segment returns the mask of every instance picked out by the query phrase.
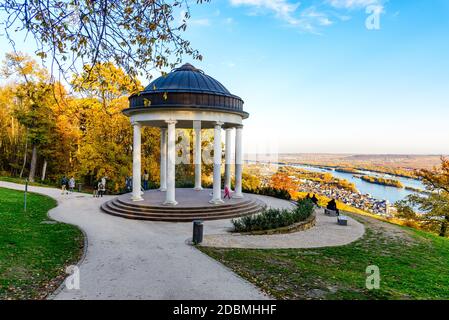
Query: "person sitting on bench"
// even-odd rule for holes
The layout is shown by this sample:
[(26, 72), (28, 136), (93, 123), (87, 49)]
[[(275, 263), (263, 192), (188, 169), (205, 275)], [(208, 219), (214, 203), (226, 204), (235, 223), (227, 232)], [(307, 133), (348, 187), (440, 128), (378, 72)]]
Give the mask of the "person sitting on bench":
[(337, 214), (338, 216), (339, 214), (339, 210), (338, 210), (336, 201), (333, 199), (330, 201), (329, 201), (326, 208), (329, 210), (335, 211)]
[(318, 199), (314, 193), (313, 196), (311, 199), (313, 203), (317, 206), (318, 206)]

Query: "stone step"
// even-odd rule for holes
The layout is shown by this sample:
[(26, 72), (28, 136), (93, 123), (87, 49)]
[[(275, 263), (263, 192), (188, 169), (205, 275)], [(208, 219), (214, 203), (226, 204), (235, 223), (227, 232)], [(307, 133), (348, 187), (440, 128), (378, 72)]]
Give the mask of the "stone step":
[(247, 208), (259, 203), (253, 199), (247, 200), (239, 203), (232, 206), (225, 205), (221, 205), (198, 207), (194, 207), (160, 206), (132, 206), (122, 201), (118, 201), (118, 199), (115, 199), (107, 203), (112, 204), (116, 207), (121, 209), (134, 211), (145, 212), (158, 213), (156, 212), (165, 213), (170, 212), (177, 213), (181, 212), (184, 213), (188, 213), (209, 212), (215, 212), (218, 210), (224, 211), (229, 210), (238, 210)]
[(198, 219), (207, 221), (208, 220), (213, 220), (230, 219), (258, 213), (263, 208), (258, 208), (251, 211), (235, 213), (231, 214), (227, 213), (221, 213), (221, 215), (218, 211), (216, 215), (204, 216), (200, 215), (196, 217), (173, 217), (168, 214), (164, 216), (143, 215), (127, 214), (117, 212), (109, 209), (102, 206), (102, 210), (108, 214), (124, 218), (130, 219), (152, 221), (177, 222), (191, 222)]
[(264, 204), (258, 201), (252, 201), (247, 205), (242, 207), (236, 208), (228, 208), (224, 209), (219, 207), (215, 207), (214, 210), (206, 210), (208, 211), (196, 210), (195, 212), (189, 211), (184, 211), (184, 208), (181, 208), (177, 211), (165, 212), (162, 210), (142, 210), (144, 209), (135, 210), (128, 208), (119, 207), (115, 202), (111, 201), (106, 203), (101, 207), (108, 210), (123, 214), (128, 214), (136, 216), (148, 216), (150, 215), (154, 217), (169, 217), (190, 218), (207, 217), (220, 216), (228, 214), (236, 214), (248, 212), (261, 211), (265, 206)]
[[(152, 205), (141, 202), (134, 202), (130, 200), (128, 201), (123, 199), (119, 197), (114, 200), (124, 205), (137, 208), (154, 209), (160, 209), (161, 207), (166, 211), (175, 211), (179, 210), (179, 206), (163, 206), (159, 204)], [(244, 199), (236, 203), (230, 203), (224, 202), (226, 203), (216, 205), (196, 206), (183, 206), (183, 209), (190, 209), (194, 210), (219, 207), (221, 208), (230, 207), (235, 207), (254, 200), (255, 199)]]

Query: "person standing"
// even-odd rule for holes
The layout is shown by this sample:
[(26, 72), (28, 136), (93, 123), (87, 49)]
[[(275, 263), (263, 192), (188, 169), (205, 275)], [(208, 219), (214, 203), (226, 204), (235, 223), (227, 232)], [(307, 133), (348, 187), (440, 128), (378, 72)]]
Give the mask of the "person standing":
[(126, 176), (125, 183), (126, 192), (131, 192), (132, 190), (132, 177), (128, 176), (127, 178)]
[(96, 197), (98, 197), (98, 183), (95, 181), (94, 180), (93, 187), (93, 195), (94, 199)]
[(69, 181), (69, 189), (72, 194), (74, 192), (75, 184), (76, 184), (75, 182), (75, 178), (72, 176)]
[(65, 192), (69, 193), (67, 191), (67, 187), (68, 181), (66, 177), (67, 176), (63, 176), (61, 180), (61, 194), (64, 194)]
[(149, 175), (147, 171), (148, 170), (144, 170), (143, 179), (143, 186), (144, 190), (148, 190), (149, 184)]
[(104, 196), (106, 190), (105, 186), (106, 185), (102, 182), (106, 180), (103, 177), (100, 182), (98, 184), (98, 195), (99, 197), (103, 197), (103, 194)]
[(102, 191), (101, 189), (102, 193), (101, 196), (105, 195), (106, 189), (107, 177), (103, 176), (101, 180), (102, 186)]

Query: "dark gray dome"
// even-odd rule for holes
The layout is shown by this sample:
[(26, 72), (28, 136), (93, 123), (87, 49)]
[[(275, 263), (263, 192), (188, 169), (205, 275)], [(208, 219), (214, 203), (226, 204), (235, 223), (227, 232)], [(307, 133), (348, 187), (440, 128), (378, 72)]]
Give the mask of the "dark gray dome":
[(154, 80), (141, 92), (130, 97), (130, 108), (124, 111), (130, 111), (136, 108), (172, 108), (189, 109), (193, 108), (208, 109), (215, 109), (242, 114), (245, 118), (249, 115), (243, 111), (243, 100), (239, 97), (232, 94), (218, 81), (206, 74), (201, 70), (196, 68), (192, 65), (187, 63), (180, 67), (173, 70), (169, 73)]
[(218, 94), (232, 96), (230, 92), (218, 81), (207, 75), (202, 71), (187, 63), (181, 67), (174, 70), (165, 76), (162, 76), (153, 81), (145, 88), (144, 92), (194, 92)]

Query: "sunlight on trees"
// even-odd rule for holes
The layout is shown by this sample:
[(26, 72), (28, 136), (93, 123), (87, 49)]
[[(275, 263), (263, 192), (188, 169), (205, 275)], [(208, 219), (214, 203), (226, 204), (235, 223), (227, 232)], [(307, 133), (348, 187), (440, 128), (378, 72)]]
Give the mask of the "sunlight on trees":
[[(24, 54), (7, 54), (2, 70), (3, 75), (9, 79), (8, 84), (0, 88), (0, 170), (3, 175), (22, 176), (26, 173), (32, 182), (39, 172), (41, 180), (56, 181), (63, 175), (74, 175), (85, 184), (91, 184), (100, 177), (107, 176), (110, 184), (107, 188), (118, 192), (123, 186), (125, 177), (131, 175), (132, 151), (132, 132), (129, 119), (120, 112), (128, 106), (127, 96), (142, 89), (139, 82), (132, 79), (121, 69), (110, 63), (98, 64), (92, 68), (86, 65), (84, 73), (74, 77), (72, 84), (75, 92), (71, 96), (60, 83), (50, 83), (47, 73), (39, 67), (37, 63)], [(144, 128), (142, 136), (143, 168), (149, 171), (151, 180), (158, 182), (159, 176), (159, 130), (155, 128)]]

